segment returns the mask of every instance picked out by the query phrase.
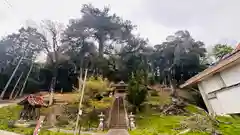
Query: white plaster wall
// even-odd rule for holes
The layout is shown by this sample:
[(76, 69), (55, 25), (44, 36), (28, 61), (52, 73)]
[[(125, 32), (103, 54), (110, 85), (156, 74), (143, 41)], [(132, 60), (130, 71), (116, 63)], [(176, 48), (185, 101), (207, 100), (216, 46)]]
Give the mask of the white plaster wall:
[[(227, 114), (240, 113), (240, 86), (238, 86), (232, 87), (224, 90), (216, 91), (226, 86), (230, 86), (235, 84), (240, 83), (240, 64), (239, 64), (229, 68), (228, 68), (223, 71), (219, 74), (215, 74), (215, 75), (208, 78), (199, 83), (201, 87), (201, 89), (204, 93), (201, 93), (203, 97), (203, 94), (205, 95), (205, 104), (207, 99), (208, 106), (208, 108), (211, 107), (210, 109), (214, 109), (212, 110), (218, 115)], [(206, 97), (210, 92), (214, 92), (215, 90), (216, 94), (216, 98), (209, 99)]]
[(201, 84), (203, 88), (206, 93), (206, 94), (220, 89), (225, 86), (223, 85), (225, 84), (223, 84), (219, 74), (217, 74), (215, 75), (210, 77), (202, 81)]
[(221, 104), (218, 99), (219, 98), (212, 98), (214, 99), (209, 99), (209, 101), (214, 111), (217, 115), (221, 115), (225, 113), (224, 109), (222, 108)]
[[(240, 113), (240, 86), (239, 86), (237, 87), (236, 87), (222, 91), (217, 92), (217, 98), (222, 108), (222, 111), (219, 111), (225, 114)], [(212, 106), (216, 107), (218, 105), (212, 104)]]
[(198, 87), (200, 91), (202, 97), (207, 108), (209, 113), (212, 114), (214, 113), (214, 111), (211, 104), (210, 103), (207, 97), (206, 91), (205, 93), (203, 86), (201, 81), (198, 85)]
[(237, 65), (236, 65), (230, 68), (228, 68), (220, 73), (221, 76), (223, 80), (226, 85), (226, 86), (230, 86), (236, 84), (240, 82), (240, 64), (239, 64)]

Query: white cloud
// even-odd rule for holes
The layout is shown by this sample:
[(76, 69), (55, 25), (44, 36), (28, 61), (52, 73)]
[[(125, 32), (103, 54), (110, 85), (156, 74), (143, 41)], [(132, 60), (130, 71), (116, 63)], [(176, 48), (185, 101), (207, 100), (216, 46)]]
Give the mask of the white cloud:
[(239, 35), (240, 28), (239, 26), (240, 22), (239, 15), (240, 9), (238, 6), (240, 2), (239, 0), (180, 0), (182, 1), (176, 0), (153, 0), (150, 2), (145, 1), (143, 4), (148, 12), (142, 11), (143, 17), (147, 19), (151, 19), (157, 23), (169, 28), (173, 27), (179, 29), (185, 28), (189, 30), (195, 38), (202, 40), (208, 44), (213, 44), (219, 42), (228, 42), (232, 43), (232, 41), (240, 39), (240, 33)]
[(111, 8), (111, 12), (116, 13), (125, 19), (131, 20), (134, 24), (138, 25), (138, 32), (144, 37), (148, 38), (151, 44), (161, 43), (168, 35), (173, 33), (178, 30), (185, 29), (189, 30), (192, 35), (195, 39), (204, 41), (207, 45), (221, 42), (234, 43), (240, 39), (239, 31), (240, 31), (238, 13), (240, 12), (240, 8), (238, 8), (240, 1), (236, 0), (159, 0), (107, 0), (8, 0), (12, 7), (10, 7), (3, 1), (0, 2), (0, 36), (16, 31), (20, 26), (25, 24), (26, 20), (32, 20), (38, 22), (45, 19), (49, 19), (61, 22), (67, 24), (69, 19), (72, 18), (80, 17), (80, 10), (83, 3), (91, 3), (95, 6), (100, 8), (108, 4)]

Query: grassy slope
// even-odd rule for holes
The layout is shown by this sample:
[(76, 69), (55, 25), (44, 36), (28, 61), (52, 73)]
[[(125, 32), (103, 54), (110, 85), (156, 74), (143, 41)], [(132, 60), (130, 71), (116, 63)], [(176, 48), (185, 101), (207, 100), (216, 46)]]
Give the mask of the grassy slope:
[[(155, 114), (155, 115), (147, 113), (141, 113), (143, 114), (138, 114), (136, 117), (137, 125), (137, 129), (133, 131), (130, 132), (131, 135), (161, 135), (161, 133), (164, 134), (169, 135), (173, 135), (178, 133), (182, 131), (176, 129), (180, 127), (180, 122), (187, 118), (186, 116), (164, 116), (160, 114)], [(207, 135), (206, 133), (202, 132), (194, 131), (196, 132), (192, 132), (185, 134), (188, 135)]]
[[(218, 130), (222, 132), (225, 135), (239, 135), (240, 133), (240, 118), (223, 117), (218, 117), (217, 119), (222, 122), (226, 122), (225, 123), (221, 123), (218, 128)], [(226, 123), (227, 121), (227, 125)]]
[[(22, 107), (18, 106), (8, 106), (10, 107), (6, 107), (0, 108), (0, 129), (3, 130), (4, 130), (17, 133), (27, 135), (32, 135), (33, 133), (34, 127), (30, 128), (12, 128), (8, 127), (8, 125), (9, 121), (16, 120), (18, 119), (20, 111)], [(51, 132), (43, 129), (43, 131), (42, 129), (39, 135), (73, 135), (71, 134), (61, 133)]]
[[(193, 105), (188, 105), (185, 109), (190, 112), (190, 116), (180, 116), (182, 115), (174, 116), (165, 116), (161, 114), (154, 110), (150, 106), (147, 111), (140, 113), (136, 115), (136, 121), (137, 129), (133, 131), (129, 131), (131, 135), (175, 135), (180, 132), (184, 130), (184, 128), (181, 128), (181, 130), (176, 130), (181, 127), (180, 123), (190, 117), (194, 114), (198, 114), (201, 116), (206, 117), (206, 113), (202, 110), (200, 110)], [(224, 121), (219, 124), (220, 125), (215, 128), (219, 131), (225, 135), (236, 135), (240, 134), (240, 118), (236, 119), (224, 117), (218, 117), (219, 120)], [(159, 104), (160, 106), (168, 102), (169, 101), (166, 102), (166, 96), (162, 97), (151, 96), (150, 98), (149, 96), (147, 103), (150, 104), (155, 105)], [(186, 135), (207, 135), (211, 134), (200, 130), (196, 130), (183, 134)], [(206, 124), (202, 124), (203, 125), (206, 126), (212, 126), (212, 125), (208, 123), (208, 125)], [(199, 124), (194, 123), (194, 126), (197, 126), (202, 125), (201, 124)], [(230, 122), (233, 124), (226, 124), (223, 122)], [(163, 100), (165, 101), (160, 101)]]
[(157, 115), (143, 114), (139, 114), (136, 116), (137, 126), (138, 126), (136, 130), (132, 131), (131, 130), (131, 135), (154, 135), (160, 133), (168, 133), (170, 134), (177, 133), (173, 130), (171, 129), (178, 127), (180, 119), (181, 120), (185, 118), (181, 116), (167, 116), (169, 117)]

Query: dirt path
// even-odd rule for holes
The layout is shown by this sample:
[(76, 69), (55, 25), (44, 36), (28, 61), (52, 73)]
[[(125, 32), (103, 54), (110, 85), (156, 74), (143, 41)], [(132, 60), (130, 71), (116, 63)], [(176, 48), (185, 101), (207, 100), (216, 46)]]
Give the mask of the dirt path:
[(0, 135), (21, 135), (16, 133), (6, 131), (0, 130)]
[[(54, 128), (50, 128), (52, 129), (47, 129), (50, 131), (57, 132), (66, 133), (70, 133), (68, 134), (74, 133), (74, 130), (69, 130)], [(104, 135), (104, 133), (97, 133), (89, 131), (90, 132), (86, 131), (82, 131), (80, 132), (84, 134), (95, 135)]]
[(125, 129), (110, 129), (106, 135), (129, 135), (128, 131)]
[(18, 98), (20, 99), (12, 100), (0, 100), (0, 108), (7, 106), (13, 105), (16, 104), (22, 100), (24, 98)]

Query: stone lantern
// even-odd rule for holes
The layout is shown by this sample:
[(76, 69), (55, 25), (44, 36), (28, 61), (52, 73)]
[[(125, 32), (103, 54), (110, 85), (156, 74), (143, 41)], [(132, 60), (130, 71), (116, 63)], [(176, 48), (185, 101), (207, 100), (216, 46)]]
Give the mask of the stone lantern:
[(103, 132), (104, 128), (104, 119), (105, 115), (101, 112), (101, 113), (102, 114), (98, 115), (100, 123), (99, 121), (99, 123), (98, 130), (102, 130)]
[(137, 128), (135, 126), (134, 115), (132, 113), (132, 111), (128, 117), (129, 117), (129, 125), (131, 130)]

